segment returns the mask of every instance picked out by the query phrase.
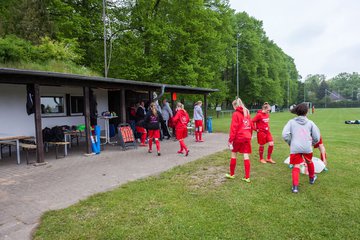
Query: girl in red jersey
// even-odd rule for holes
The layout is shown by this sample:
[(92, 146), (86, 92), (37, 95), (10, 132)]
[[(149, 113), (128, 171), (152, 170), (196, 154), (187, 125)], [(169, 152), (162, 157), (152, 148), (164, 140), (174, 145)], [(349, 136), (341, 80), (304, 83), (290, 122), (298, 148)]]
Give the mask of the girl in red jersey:
[(226, 174), (227, 178), (233, 179), (235, 175), (236, 161), (237, 153), (243, 154), (244, 162), (245, 176), (241, 179), (250, 184), (250, 161), (249, 156), (251, 153), (252, 124), (249, 112), (247, 108), (244, 105), (241, 99), (237, 98), (232, 103), (235, 110), (232, 116), (232, 119), (230, 129), (229, 139), (228, 143), (231, 150), (230, 170), (230, 174)]
[[(262, 110), (259, 110), (256, 115), (252, 120), (253, 123), (256, 131), (257, 131), (257, 140), (259, 145), (259, 152), (260, 162), (263, 163), (270, 163), (275, 164), (276, 162), (272, 160), (271, 156), (274, 146), (273, 138), (270, 131), (269, 120), (269, 113), (271, 109), (270, 105), (266, 102), (262, 105)], [(265, 161), (263, 156), (264, 150), (264, 146), (267, 142), (269, 144), (268, 148), (268, 152), (266, 161)]]
[(185, 152), (185, 156), (188, 156), (189, 152), (189, 150), (185, 144), (184, 141), (188, 134), (187, 129), (187, 125), (189, 121), (189, 116), (187, 112), (185, 111), (184, 106), (182, 103), (178, 102), (176, 106), (176, 113), (174, 117), (173, 118), (173, 123), (175, 127), (176, 137), (176, 138), (179, 142), (180, 146), (180, 150), (177, 152), (182, 155), (184, 150)]
[(160, 156), (161, 155), (160, 150), (160, 144), (159, 140), (160, 136), (160, 124), (163, 120), (161, 113), (157, 110), (157, 108), (156, 103), (152, 102), (150, 105), (150, 110), (147, 114), (145, 118), (145, 126), (146, 126), (148, 130), (149, 144), (149, 148), (148, 152), (151, 153), (152, 151), (152, 144), (154, 138), (156, 146), (157, 151), (157, 155)]

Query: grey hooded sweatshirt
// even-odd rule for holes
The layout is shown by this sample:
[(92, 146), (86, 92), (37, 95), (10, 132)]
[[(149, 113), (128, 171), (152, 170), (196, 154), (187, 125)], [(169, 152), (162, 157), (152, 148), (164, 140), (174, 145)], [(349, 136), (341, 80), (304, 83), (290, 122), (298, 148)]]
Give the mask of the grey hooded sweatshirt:
[(298, 116), (293, 119), (289, 120), (285, 126), (282, 132), (282, 136), (285, 141), (289, 144), (290, 148), (290, 154), (299, 153), (312, 153), (312, 146), (319, 142), (320, 138), (320, 132), (318, 128), (313, 121), (309, 120), (306, 116)]

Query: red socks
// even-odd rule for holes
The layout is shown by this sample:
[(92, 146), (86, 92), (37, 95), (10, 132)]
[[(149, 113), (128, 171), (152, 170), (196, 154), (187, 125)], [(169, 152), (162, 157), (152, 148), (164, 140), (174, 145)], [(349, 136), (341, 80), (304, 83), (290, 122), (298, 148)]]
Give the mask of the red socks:
[(263, 159), (264, 147), (265, 146), (261, 145), (259, 147), (259, 154), (260, 160)]
[(293, 184), (294, 186), (298, 186), (299, 185), (299, 181), (300, 169), (296, 167), (295, 166), (292, 170), (292, 178)]
[(148, 143), (149, 145), (149, 150), (152, 150), (152, 144), (153, 140), (151, 139), (150, 138)]
[(314, 168), (314, 165), (312, 161), (311, 162), (307, 162), (306, 160), (307, 168), (308, 166), (309, 177), (312, 178), (313, 178), (315, 174), (314, 170), (315, 172)]
[(183, 140), (179, 140), (181, 151), (183, 150), (187, 151), (187, 148)]
[(160, 152), (160, 144), (159, 140), (155, 140), (155, 141), (157, 152)]
[(268, 154), (267, 159), (271, 159), (271, 155), (273, 151), (274, 146), (268, 146)]
[[(244, 159), (245, 178), (250, 178), (250, 159)], [(236, 158), (231, 158), (230, 161), (230, 175), (233, 176), (235, 172), (236, 164)]]
[(196, 130), (195, 134), (196, 142), (199, 140), (199, 134)]
[(199, 140), (202, 141), (202, 132), (197, 133), (199, 134)]
[(248, 178), (246, 179), (250, 178), (250, 160), (248, 159), (244, 159), (245, 176), (245, 178)]
[(231, 158), (230, 163), (230, 175), (233, 176), (235, 171), (236, 165), (236, 158)]
[(142, 133), (141, 138), (141, 143), (144, 144), (145, 144), (146, 137), (146, 133)]

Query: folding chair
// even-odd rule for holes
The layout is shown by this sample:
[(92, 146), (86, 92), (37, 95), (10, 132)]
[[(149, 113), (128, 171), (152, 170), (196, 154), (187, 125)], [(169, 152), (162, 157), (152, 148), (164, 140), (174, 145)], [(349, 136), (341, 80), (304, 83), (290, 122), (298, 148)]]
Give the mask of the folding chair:
[(118, 125), (118, 134), (120, 141), (119, 141), (124, 151), (128, 148), (126, 147), (134, 147), (135, 149), (137, 148), (137, 144), (132, 130), (130, 125), (126, 123), (124, 123)]

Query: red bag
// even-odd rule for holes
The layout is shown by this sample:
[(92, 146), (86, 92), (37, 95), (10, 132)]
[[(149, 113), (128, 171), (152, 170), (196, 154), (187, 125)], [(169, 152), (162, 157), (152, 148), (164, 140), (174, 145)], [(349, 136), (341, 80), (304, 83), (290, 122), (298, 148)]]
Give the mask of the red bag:
[(169, 118), (168, 123), (168, 127), (171, 128), (175, 127), (173, 122), (173, 118), (171, 118), (173, 117)]

